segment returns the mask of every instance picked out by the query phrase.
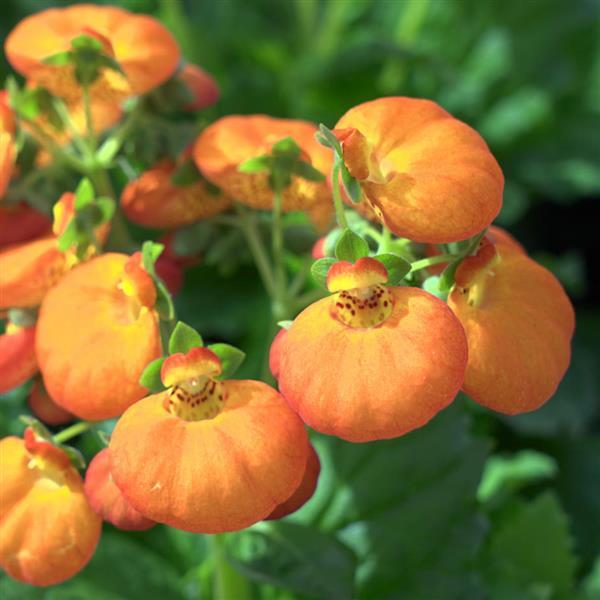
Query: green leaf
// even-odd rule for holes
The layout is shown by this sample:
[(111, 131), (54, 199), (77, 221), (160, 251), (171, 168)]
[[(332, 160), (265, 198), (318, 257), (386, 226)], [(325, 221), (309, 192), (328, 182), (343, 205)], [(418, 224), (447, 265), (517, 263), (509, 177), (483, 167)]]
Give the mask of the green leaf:
[(492, 600), (507, 600), (511, 598), (519, 598), (535, 600), (539, 598), (572, 598), (576, 561), (572, 552), (572, 544), (568, 528), (567, 517), (553, 493), (546, 492), (528, 503), (519, 503), (501, 517), (499, 522), (492, 532), (484, 559), (486, 567)]
[(387, 284), (395, 286), (400, 284), (406, 275), (410, 272), (411, 266), (409, 262), (394, 254), (385, 253), (387, 254), (381, 254), (374, 257), (385, 266), (388, 272), (388, 280)]
[(327, 289), (327, 276), (328, 272), (332, 265), (338, 262), (337, 259), (333, 258), (326, 257), (326, 258), (319, 259), (312, 264), (311, 269), (311, 273), (314, 279), (322, 288)]
[(330, 534), (323, 533), (310, 527), (283, 521), (268, 523), (260, 523), (248, 530), (229, 537), (226, 550), (228, 558), (231, 562), (243, 575), (256, 582), (269, 584), (281, 588), (292, 590), (315, 599), (351, 599), (354, 595), (354, 573), (356, 560), (352, 552), (342, 543)]
[(290, 328), (293, 323), (293, 321), (291, 320), (282, 320), (277, 323), (278, 326), (286, 330)]
[(164, 390), (166, 386), (162, 385), (161, 374), (162, 363), (166, 360), (166, 357), (161, 357), (154, 360), (146, 366), (139, 380), (139, 384), (147, 389), (152, 393), (156, 393)]
[(94, 188), (90, 180), (85, 176), (80, 182), (77, 187), (75, 191), (75, 210), (78, 211), (82, 209), (88, 205), (94, 202), (95, 195)]
[(58, 249), (63, 253), (73, 246), (77, 246), (82, 239), (82, 233), (79, 229), (76, 219), (73, 219), (67, 226), (64, 232), (58, 237)]
[(182, 353), (186, 354), (190, 349), (203, 346), (203, 341), (201, 335), (193, 328), (180, 320), (176, 325), (170, 337), (168, 345), (169, 354)]
[(360, 202), (362, 198), (362, 190), (359, 181), (352, 176), (348, 170), (344, 162), (340, 160), (341, 167), (340, 170), (343, 186), (347, 195), (354, 204), (356, 204)]
[(482, 479), (477, 492), (477, 497), (480, 502), (486, 502), (502, 493), (513, 492), (523, 486), (553, 477), (557, 474), (557, 462), (551, 457), (533, 450), (524, 450), (511, 456), (496, 455), (490, 457), (486, 463)]
[(116, 204), (114, 200), (108, 197), (101, 197), (97, 198), (95, 204), (99, 208), (101, 215), (101, 219), (99, 224), (108, 222), (112, 220), (116, 208)]
[(164, 245), (162, 244), (151, 241), (145, 241), (142, 246), (142, 266), (147, 272), (153, 276), (155, 275), (155, 265), (156, 261), (164, 250)]
[(222, 369), (219, 379), (227, 379), (231, 378), (241, 365), (246, 358), (246, 354), (242, 351), (235, 347), (225, 343), (217, 343), (208, 346), (208, 349), (215, 353), (221, 361)]
[(57, 446), (66, 453), (75, 468), (81, 470), (85, 469), (86, 465), (86, 462), (84, 457), (80, 450), (72, 446), (61, 444)]
[(335, 254), (338, 259), (346, 261), (353, 262), (361, 258), (369, 255), (369, 247), (366, 241), (360, 236), (349, 229), (345, 229), (336, 244), (335, 249)]
[(292, 137), (287, 137), (275, 143), (272, 147), (272, 151), (274, 155), (284, 156), (292, 158), (296, 158), (300, 156), (301, 149)]
[(323, 124), (319, 124), (319, 131), (315, 136), (318, 142), (322, 145), (332, 149), (338, 154), (341, 158), (343, 154), (341, 144), (333, 132)]
[(310, 164), (304, 161), (299, 160), (295, 162), (293, 169), (294, 174), (295, 174), (306, 180), (314, 182), (321, 183), (326, 181), (326, 176)]
[(440, 278), (437, 274), (429, 277), (423, 282), (422, 287), (423, 290), (445, 301), (446, 301), (448, 294), (447, 292), (442, 292), (440, 289)]
[(238, 171), (242, 173), (252, 173), (265, 172), (270, 171), (273, 165), (273, 158), (269, 155), (263, 155), (261, 156), (255, 157), (248, 159), (240, 164), (238, 167)]
[(73, 38), (71, 41), (71, 45), (73, 49), (82, 49), (98, 51), (99, 52), (103, 50), (102, 44), (99, 39), (83, 34)]

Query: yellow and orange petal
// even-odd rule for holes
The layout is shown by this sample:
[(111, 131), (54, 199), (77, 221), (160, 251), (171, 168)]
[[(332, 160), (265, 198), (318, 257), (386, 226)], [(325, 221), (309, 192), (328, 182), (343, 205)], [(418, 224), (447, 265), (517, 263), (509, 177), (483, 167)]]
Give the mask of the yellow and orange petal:
[(207, 348), (203, 347), (192, 348), (188, 353), (177, 353), (170, 356), (163, 362), (161, 370), (161, 379), (166, 388), (183, 381), (197, 377), (201, 377), (216, 378), (221, 372), (221, 364), (220, 360), (216, 354)]
[(155, 522), (147, 518), (129, 504), (113, 481), (110, 469), (110, 454), (107, 447), (98, 453), (89, 464), (86, 472), (84, 490), (89, 503), (93, 509), (102, 519), (123, 530), (141, 531), (149, 529), (154, 526)]
[(19, 327), (9, 322), (6, 332), (0, 335), (0, 394), (24, 383), (32, 377), (38, 370), (35, 352), (35, 341), (36, 327)]
[(352, 263), (345, 261), (339, 261), (333, 264), (329, 270), (327, 276), (327, 287), (330, 292), (335, 292), (357, 288), (364, 288), (380, 284), (386, 283), (388, 279), (388, 273), (386, 268), (382, 263), (375, 259), (367, 257), (363, 257)]
[(91, 85), (91, 96), (100, 100), (115, 101), (129, 95), (143, 94), (163, 83), (175, 72), (180, 56), (178, 45), (169, 31), (155, 19), (145, 15), (137, 15), (116, 7), (81, 4), (63, 8), (54, 8), (38, 12), (24, 19), (12, 30), (5, 42), (5, 52), (10, 63), (20, 74), (46, 88), (56, 95), (71, 101), (81, 99), (82, 92), (74, 77), (73, 70), (71, 66), (59, 67), (45, 64), (44, 60), (56, 54), (70, 49), (72, 40), (82, 34), (101, 40), (104, 50), (116, 60), (124, 72), (124, 76), (113, 70), (104, 69), (98, 79)]
[(94, 553), (101, 531), (101, 519), (93, 512), (84, 495), (82, 480), (65, 453), (46, 442), (37, 439), (29, 428), (25, 435), (25, 441), (16, 437), (7, 437), (0, 441), (0, 465), (2, 473), (2, 493), (0, 497), (0, 566), (13, 578), (25, 583), (41, 586), (54, 585), (70, 578), (83, 569)]
[(41, 381), (35, 381), (28, 398), (28, 404), (32, 414), (46, 424), (52, 426), (57, 426), (66, 424), (74, 420), (74, 416), (57, 405), (50, 397)]
[(36, 240), (3, 248), (0, 253), (0, 308), (24, 308), (38, 306), (46, 294), (60, 279), (68, 269), (67, 258), (58, 248), (55, 236), (48, 236)]
[[(307, 424), (318, 431), (354, 442), (363, 442), (397, 437), (423, 425), (451, 402), (462, 385), (467, 357), (467, 346), (464, 332), (459, 322), (443, 302), (420, 289), (407, 287), (385, 287), (388, 295), (379, 297), (378, 285), (373, 287), (375, 295), (365, 306), (351, 305), (349, 309), (339, 295), (317, 301), (300, 314), (279, 341), (275, 363), (281, 393)], [(378, 325), (363, 326), (362, 312), (379, 318), (379, 309), (371, 309), (371, 304), (381, 307), (388, 301), (387, 313)]]
[(311, 443), (309, 450), (307, 461), (303, 478), (299, 486), (289, 499), (277, 506), (273, 512), (265, 520), (273, 520), (282, 518), (295, 512), (310, 500), (314, 494), (316, 489), (320, 472), (320, 463), (319, 458), (314, 448)]
[(121, 206), (127, 217), (134, 223), (150, 228), (176, 228), (209, 218), (228, 210), (232, 204), (232, 200), (219, 191), (210, 189), (204, 181), (200, 180), (189, 185), (176, 186), (171, 180), (177, 169), (177, 164), (169, 159), (164, 159), (125, 187), (121, 196)]
[(6, 246), (25, 242), (49, 234), (52, 226), (51, 221), (48, 216), (38, 211), (25, 202), (22, 201), (17, 203), (8, 205), (6, 204), (0, 205), (0, 248)]
[(57, 404), (83, 419), (100, 420), (118, 416), (130, 405), (144, 396), (147, 391), (137, 382), (146, 365), (161, 354), (158, 320), (153, 308), (147, 305), (148, 295), (144, 285), (140, 286), (138, 295), (135, 285), (125, 286), (130, 293), (124, 293), (123, 284), (130, 257), (121, 254), (107, 253), (75, 267), (46, 296), (40, 310), (36, 344), (36, 353), (47, 390)]
[(194, 99), (183, 107), (186, 111), (191, 111), (201, 110), (213, 105), (218, 101), (220, 94), (219, 88), (215, 80), (205, 71), (197, 65), (186, 63), (181, 69), (177, 76), (186, 86)]
[[(255, 209), (270, 210), (273, 205), (273, 193), (268, 184), (268, 173), (240, 173), (237, 168), (248, 159), (270, 153), (274, 143), (291, 136), (302, 150), (304, 158), (325, 175), (332, 169), (332, 153), (317, 143), (314, 137), (317, 130), (315, 125), (305, 121), (275, 118), (263, 115), (252, 115), (244, 116), (234, 115), (222, 118), (209, 126), (199, 135), (194, 148), (194, 159), (199, 169), (207, 179), (222, 189), (229, 196)], [(283, 191), (283, 211), (294, 211), (299, 210), (307, 212), (317, 227), (325, 228), (332, 217), (332, 200), (327, 184), (308, 181), (299, 177), (293, 177), (290, 186)]]
[(456, 284), (448, 299), (448, 304), (464, 326), (469, 346), (469, 357), (463, 389), (473, 400), (493, 410), (508, 414), (516, 414), (537, 409), (553, 395), (569, 365), (571, 352), (570, 345), (574, 327), (574, 314), (572, 306), (561, 285), (552, 274), (521, 251), (501, 243), (495, 246), (488, 241), (480, 249), (477, 255), (466, 259), (456, 272)]
[(397, 235), (419, 242), (444, 243), (462, 240), (473, 236), (488, 226), (499, 212), (502, 202), (503, 176), (499, 166), (479, 134), (431, 101), (402, 97), (390, 97), (367, 102), (350, 109), (337, 123), (335, 132), (342, 143), (344, 160), (351, 174), (359, 180), (366, 202), (382, 222)]
[(111, 438), (111, 471), (115, 482), (130, 503), (149, 518), (183, 530), (202, 533), (217, 533), (242, 529), (268, 516), (280, 504), (290, 498), (299, 485), (305, 472), (309, 442), (303, 425), (277, 392), (261, 381), (221, 381), (226, 397), (222, 410), (214, 417), (195, 421), (184, 420), (168, 411), (169, 394), (161, 393), (148, 397), (130, 407), (119, 420)]

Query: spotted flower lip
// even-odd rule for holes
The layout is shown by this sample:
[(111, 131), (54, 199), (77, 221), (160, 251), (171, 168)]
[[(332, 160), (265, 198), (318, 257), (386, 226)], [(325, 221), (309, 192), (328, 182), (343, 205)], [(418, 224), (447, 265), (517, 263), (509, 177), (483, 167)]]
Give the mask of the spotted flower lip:
[[(326, 175), (331, 169), (333, 160), (331, 152), (317, 143), (314, 137), (318, 127), (311, 123), (299, 120), (274, 118), (264, 115), (231, 115), (219, 119), (202, 131), (196, 141), (193, 152), (194, 159), (198, 168), (205, 177), (229, 196), (255, 209), (268, 210), (273, 207), (273, 190), (269, 187), (268, 173), (240, 173), (238, 167), (245, 161), (271, 152), (273, 145), (284, 138), (292, 137), (302, 151), (302, 155), (316, 169)], [(333, 211), (330, 190), (325, 182), (318, 183), (294, 176), (290, 185), (282, 192), (282, 206), (284, 211), (305, 210), (317, 228), (324, 228), (330, 223)]]
[[(137, 265), (123, 290), (124, 278), (129, 265), (136, 265), (136, 259), (123, 254), (107, 253), (79, 265), (67, 273), (59, 283), (47, 293), (40, 309), (36, 341), (36, 353), (47, 391), (58, 405), (83, 419), (98, 420), (117, 417), (131, 404), (143, 397), (147, 390), (138, 383), (139, 379), (147, 364), (161, 355), (161, 346), (157, 315), (151, 306), (147, 285), (152, 284), (149, 276)], [(142, 285), (137, 287), (136, 274), (140, 276)]]
[(426, 243), (445, 243), (467, 239), (485, 229), (498, 214), (502, 202), (503, 176), (499, 166), (479, 134), (431, 101), (402, 97), (388, 97), (367, 102), (350, 109), (338, 122), (334, 131), (341, 143), (344, 161), (349, 171), (359, 181), (366, 201), (358, 205), (357, 210), (373, 215), (399, 236)]
[(161, 369), (161, 378), (165, 386), (169, 387), (178, 383), (198, 377), (206, 377), (213, 378), (217, 376), (221, 373), (221, 363), (216, 354), (207, 348), (202, 347), (198, 347), (190, 350), (187, 354), (177, 353), (168, 357), (164, 362)]
[(138, 179), (130, 182), (126, 185), (121, 195), (120, 204), (128, 219), (135, 223), (146, 227), (170, 229), (185, 226), (221, 213), (229, 209), (233, 203), (231, 199), (218, 190), (210, 189), (206, 181), (200, 180), (191, 184), (179, 186), (172, 183), (172, 177), (177, 171), (177, 162), (165, 158), (140, 175)]
[(304, 426), (277, 392), (262, 382), (243, 380), (222, 381), (227, 399), (222, 411), (216, 418), (192, 421), (181, 418), (165, 410), (168, 391), (145, 398), (131, 406), (118, 421), (111, 438), (110, 448), (112, 477), (127, 501), (148, 518), (187, 531), (203, 533), (217, 533), (242, 529), (268, 516), (279, 505), (289, 499), (298, 488), (306, 470), (309, 441)]
[(57, 584), (72, 577), (84, 567), (93, 555), (101, 533), (101, 520), (90, 507), (83, 492), (83, 483), (79, 474), (71, 464), (66, 453), (49, 443), (36, 437), (32, 430), (28, 428), (23, 439), (11, 436), (0, 440), (0, 466), (2, 473), (2, 493), (0, 497), (0, 565), (11, 577), (25, 583), (42, 586)]
[(463, 389), (474, 401), (495, 411), (512, 415), (535, 410), (545, 403), (555, 392), (569, 365), (571, 352), (571, 343), (575, 322), (573, 307), (558, 280), (548, 271), (521, 251), (505, 243), (494, 244), (488, 239), (482, 245), (476, 255), (465, 259), (456, 272), (456, 283), (448, 299), (448, 304), (464, 327), (469, 345), (469, 356)]
[(333, 264), (329, 270), (327, 276), (327, 286), (330, 292), (335, 292), (357, 288), (364, 288), (379, 284), (383, 284), (387, 282), (388, 278), (388, 273), (386, 267), (378, 260), (367, 257), (363, 257), (352, 263), (345, 261), (339, 261)]
[(100, 40), (106, 52), (112, 53), (125, 75), (105, 69), (100, 77), (91, 87), (91, 96), (114, 100), (135, 94), (143, 94), (164, 82), (174, 73), (181, 54), (175, 40), (168, 30), (156, 20), (148, 16), (134, 14), (116, 7), (80, 4), (62, 8), (53, 8), (38, 12), (22, 20), (9, 34), (5, 43), (5, 53), (12, 66), (22, 75), (48, 88), (51, 92), (68, 100), (75, 100), (81, 97), (81, 87), (75, 82), (71, 67), (58, 67), (46, 64), (44, 60), (55, 54), (69, 50), (72, 39), (82, 35), (88, 35)]
[[(354, 442), (363, 442), (397, 437), (425, 424), (452, 401), (463, 383), (467, 356), (467, 344), (463, 328), (444, 302), (420, 289), (408, 287), (387, 287), (389, 312), (382, 321), (374, 323), (342, 319), (336, 309), (341, 297), (324, 298), (312, 304), (296, 317), (290, 328), (276, 338), (269, 361), (278, 376), (279, 389), (290, 406), (310, 426), (317, 431)], [(373, 315), (368, 305), (364, 312), (369, 319)], [(346, 309), (345, 305), (340, 310), (346, 317), (351, 309)]]

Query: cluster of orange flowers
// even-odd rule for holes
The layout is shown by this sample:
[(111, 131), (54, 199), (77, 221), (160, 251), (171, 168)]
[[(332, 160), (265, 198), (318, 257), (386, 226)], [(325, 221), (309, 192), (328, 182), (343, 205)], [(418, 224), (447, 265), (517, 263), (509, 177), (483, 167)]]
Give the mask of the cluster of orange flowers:
[[(139, 226), (168, 230), (162, 257), (151, 244), (135, 254), (101, 251), (110, 235), (112, 214), (82, 184), (75, 193), (65, 192), (55, 205), (53, 222), (20, 199), (0, 204), (0, 308), (8, 322), (0, 341), (0, 391), (7, 391), (36, 377), (29, 399), (32, 412), (48, 425), (119, 418), (108, 445), (90, 462), (83, 481), (61, 439), (34, 423), (22, 437), (1, 440), (0, 565), (14, 578), (37, 585), (51, 585), (73, 576), (87, 564), (99, 539), (102, 519), (124, 529), (144, 529), (160, 523), (193, 532), (216, 533), (242, 529), (264, 519), (280, 518), (298, 509), (315, 493), (320, 465), (304, 426), (357, 443), (396, 437), (425, 424), (462, 390), (483, 406), (508, 414), (534, 410), (550, 398), (568, 367), (574, 322), (573, 309), (559, 282), (505, 232), (490, 225), (501, 208), (504, 176), (480, 135), (431, 101), (405, 98), (382, 98), (350, 109), (331, 132), (307, 122), (256, 115), (223, 117), (205, 128), (179, 156), (163, 158), (123, 188), (118, 210)], [(181, 270), (188, 263), (169, 251), (173, 230), (232, 210), (236, 203), (258, 210), (303, 211), (321, 234), (333, 228), (333, 196), (339, 199), (341, 183), (346, 204), (395, 235), (397, 254), (410, 258), (406, 280), (394, 276), (394, 250), (378, 255), (355, 233), (350, 251), (330, 250), (331, 233), (317, 245), (315, 257), (326, 261), (326, 296), (311, 304), (281, 330), (271, 345), (270, 366), (280, 391), (258, 381), (230, 379), (229, 356), (220, 343), (206, 348), (198, 334), (180, 325), (165, 339), (163, 329), (175, 319), (164, 281), (173, 292), (181, 286)], [(71, 134), (57, 134), (42, 114), (27, 122), (5, 94), (0, 100), (0, 194), (21, 176), (17, 153), (27, 135), (48, 149), (66, 147), (85, 127), (86, 109), (98, 134), (119, 124), (123, 101), (178, 82), (189, 92), (179, 108), (196, 111), (217, 101), (219, 88), (199, 67), (180, 65), (179, 48), (169, 32), (155, 20), (115, 8), (86, 5), (40, 12), (22, 21), (5, 41), (6, 57), (29, 85), (63, 101), (75, 125)], [(421, 290), (416, 258), (406, 248), (425, 254), (430, 275), (449, 278), (449, 294)], [(72, 56), (90, 50), (98, 68), (87, 82)], [(73, 235), (87, 212), (92, 215), (88, 242), (82, 246)], [(149, 368), (158, 386), (149, 393)], [(272, 168), (284, 164), (283, 180)], [(40, 165), (56, 158), (40, 155)]]

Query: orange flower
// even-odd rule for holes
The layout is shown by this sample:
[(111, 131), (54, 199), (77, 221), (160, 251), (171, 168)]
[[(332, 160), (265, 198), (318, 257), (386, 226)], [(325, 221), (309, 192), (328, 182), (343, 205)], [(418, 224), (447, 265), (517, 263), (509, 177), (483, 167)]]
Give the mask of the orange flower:
[(199, 180), (189, 185), (175, 185), (171, 179), (177, 170), (179, 164), (169, 159), (164, 159), (142, 174), (138, 179), (131, 182), (124, 188), (121, 197), (121, 206), (127, 217), (134, 223), (150, 228), (175, 228), (190, 224), (213, 216), (229, 209), (233, 202), (218, 190), (214, 190), (203, 181)]
[(450, 403), (462, 385), (467, 357), (466, 339), (461, 325), (443, 302), (420, 289), (408, 287), (383, 287), (388, 273), (382, 264), (372, 258), (361, 258), (356, 263), (338, 262), (329, 271), (327, 283), (334, 296), (317, 301), (302, 312), (273, 348), (272, 363), (278, 373), (281, 393), (306, 423), (318, 431), (355, 442), (397, 437), (428, 422), (434, 415)]
[(12, 436), (0, 440), (0, 461), (2, 476), (2, 492), (0, 499), (0, 565), (13, 578), (26, 583), (41, 586), (54, 585), (70, 578), (83, 569), (94, 553), (101, 531), (101, 520), (92, 510), (85, 497), (81, 478), (64, 452), (45, 441), (38, 439), (31, 429), (27, 429), (23, 440)]
[(8, 103), (8, 93), (4, 90), (0, 90), (0, 200), (2, 199), (10, 182), (16, 159), (16, 147), (14, 141), (15, 124), (13, 115)]
[(127, 407), (144, 396), (146, 390), (138, 384), (139, 377), (148, 363), (160, 355), (160, 340), (157, 316), (153, 308), (156, 300), (156, 292), (152, 279), (141, 267), (139, 253), (130, 257), (121, 254), (107, 253), (73, 269), (46, 296), (40, 310), (36, 344), (36, 353), (47, 390), (57, 404), (83, 419), (98, 420), (119, 416)]
[(275, 509), (265, 520), (272, 520), (279, 519), (295, 512), (299, 509), (311, 499), (316, 489), (320, 472), (320, 462), (317, 454), (312, 444), (309, 447), (308, 457), (303, 478), (299, 486), (289, 499), (278, 505)]
[(194, 348), (187, 355), (175, 354), (163, 363), (162, 380), (169, 390), (148, 397), (130, 407), (116, 425), (110, 444), (112, 476), (127, 500), (138, 510), (153, 520), (192, 532), (215, 533), (242, 529), (268, 516), (280, 504), (289, 499), (300, 484), (306, 468), (309, 442), (303, 425), (277, 392), (265, 384), (257, 381), (221, 381), (216, 379), (222, 367), (217, 356), (206, 348)]
[(35, 381), (30, 393), (28, 400), (28, 404), (30, 409), (33, 414), (44, 423), (48, 425), (55, 426), (66, 424), (73, 420), (74, 416), (57, 405), (50, 397), (41, 381)]
[(179, 47), (168, 30), (156, 20), (146, 15), (137, 15), (116, 7), (82, 4), (63, 8), (53, 8), (35, 13), (21, 21), (8, 36), (5, 43), (5, 53), (12, 66), (25, 77), (48, 89), (54, 94), (70, 101), (81, 98), (81, 89), (74, 76), (73, 66), (54, 66), (46, 63), (45, 59), (70, 49), (72, 40), (83, 34), (100, 40), (104, 52), (118, 62), (125, 75), (105, 68), (91, 87), (91, 96), (110, 101), (130, 95), (143, 94), (164, 82), (175, 72), (180, 56)]
[(501, 170), (482, 138), (471, 128), (454, 118), (435, 103), (427, 100), (398, 97), (390, 97), (367, 102), (349, 110), (337, 123), (335, 133), (342, 144), (344, 160), (351, 174), (360, 182), (367, 208), (371, 208), (382, 222), (397, 235), (419, 242), (444, 243), (466, 239), (473, 236), (488, 226), (498, 213), (502, 204), (503, 178)]
[(38, 368), (34, 349), (36, 326), (20, 327), (12, 323), (9, 323), (4, 334), (0, 335), (0, 393), (5, 392), (26, 382), (36, 373)]
[(88, 466), (85, 479), (85, 493), (89, 503), (97, 514), (117, 528), (125, 530), (146, 530), (154, 526), (155, 522), (145, 517), (127, 502), (114, 482), (110, 470), (110, 454), (108, 449), (102, 449), (94, 458)]
[(194, 111), (203, 109), (213, 105), (218, 101), (220, 95), (220, 91), (216, 82), (208, 73), (198, 66), (192, 64), (186, 63), (181, 69), (177, 76), (186, 86), (193, 97), (193, 101), (185, 105), (184, 109), (188, 111)]
[[(224, 190), (226, 194), (255, 209), (270, 210), (273, 205), (273, 193), (269, 186), (267, 173), (240, 173), (237, 168), (248, 159), (269, 153), (274, 143), (291, 136), (301, 149), (305, 159), (324, 175), (331, 169), (332, 161), (331, 152), (319, 145), (314, 138), (317, 128), (311, 123), (299, 120), (279, 119), (262, 115), (234, 116), (223, 117), (205, 129), (198, 138), (194, 150), (194, 158), (198, 167), (208, 180)], [(307, 212), (317, 227), (324, 227), (329, 223), (332, 213), (331, 197), (326, 183), (317, 183), (293, 176), (291, 185), (283, 191), (283, 211), (303, 210)]]
[(498, 412), (514, 414), (535, 410), (553, 395), (569, 364), (570, 358), (570, 342), (574, 328), (574, 315), (572, 306), (562, 287), (553, 275), (522, 252), (502, 243), (495, 245), (487, 241), (482, 246), (476, 256), (465, 259), (456, 272), (456, 283), (448, 299), (449, 305), (464, 326), (469, 344), (469, 356), (463, 389), (475, 401)]
[(28, 241), (50, 233), (52, 225), (50, 218), (32, 207), (24, 201), (8, 205), (0, 205), (0, 247)]

